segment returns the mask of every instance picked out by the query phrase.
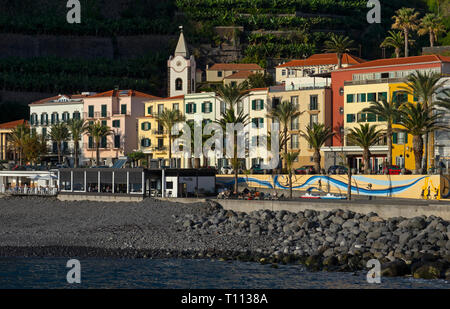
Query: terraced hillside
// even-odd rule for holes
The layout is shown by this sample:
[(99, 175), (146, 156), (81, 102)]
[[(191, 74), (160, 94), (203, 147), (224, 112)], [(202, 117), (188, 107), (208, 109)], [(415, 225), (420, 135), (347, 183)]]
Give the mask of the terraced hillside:
[[(266, 67), (286, 59), (306, 57), (313, 53), (322, 51), (324, 41), (331, 32), (344, 33), (356, 41), (355, 53), (369, 59), (381, 56), (379, 45), (392, 23), (391, 17), (396, 9), (405, 6), (414, 7), (424, 14), (427, 10), (427, 4), (436, 0), (398, 0), (382, 1), (382, 24), (369, 25), (366, 20), (367, 0), (139, 0), (80, 0), (82, 24), (67, 24), (66, 19), (66, 1), (58, 0), (0, 0), (0, 38), (0, 91), (55, 93), (59, 92), (102, 91), (118, 85), (122, 88), (130, 88), (165, 96), (165, 62), (174, 47), (179, 24), (184, 24), (186, 34), (201, 65), (206, 65), (209, 49), (233, 46), (239, 53), (242, 62), (257, 62)], [(230, 36), (217, 31), (217, 26), (232, 26), (241, 28)], [(419, 53), (421, 41), (426, 43), (427, 38), (419, 38), (411, 53)]]

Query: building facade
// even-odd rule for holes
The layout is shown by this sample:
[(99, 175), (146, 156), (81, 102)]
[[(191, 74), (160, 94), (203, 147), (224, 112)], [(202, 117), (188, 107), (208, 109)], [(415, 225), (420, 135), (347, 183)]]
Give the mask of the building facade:
[[(87, 98), (90, 93), (86, 93), (79, 95), (60, 95), (53, 97), (40, 100), (29, 104), (30, 112), (30, 120), (29, 122), (31, 129), (47, 138), (48, 154), (42, 157), (44, 161), (56, 163), (57, 161), (57, 143), (51, 140), (49, 136), (51, 132), (51, 125), (62, 122), (66, 122), (70, 119), (79, 119), (83, 118), (84, 106), (84, 99)], [(61, 148), (62, 153), (65, 157), (69, 166), (73, 165), (74, 143), (70, 140), (62, 143)], [(80, 163), (85, 159), (83, 156), (82, 145), (80, 145)]]
[[(295, 78), (306, 77), (316, 74), (328, 73), (334, 70), (338, 67), (338, 59), (336, 53), (326, 53), (324, 54), (315, 54), (304, 60), (294, 60), (278, 65), (275, 69), (275, 80), (277, 84), (285, 83), (291, 85), (289, 79)], [(365, 62), (364, 60), (346, 53), (342, 57), (342, 67), (347, 67)]]
[[(246, 79), (250, 73), (259, 73), (264, 74), (264, 69), (257, 64), (228, 63), (217, 63), (209, 67), (206, 68), (206, 82), (211, 83), (219, 83), (224, 82), (224, 79), (239, 72), (241, 74), (247, 74)], [(235, 77), (243, 78), (241, 75)]]
[(0, 123), (0, 160), (12, 160), (16, 159), (17, 155), (16, 150), (15, 150), (11, 140), (11, 134), (15, 128), (19, 125), (27, 125), (27, 121), (23, 119), (4, 123)]
[[(386, 122), (371, 115), (361, 113), (362, 108), (370, 106), (371, 101), (383, 99), (407, 101), (412, 103), (416, 102), (414, 97), (405, 93), (401, 88), (407, 86), (406, 81), (407, 77), (416, 71), (431, 72), (442, 74), (449, 72), (450, 57), (436, 55), (426, 55), (403, 58), (381, 59), (367, 62), (331, 72), (332, 80), (333, 101), (332, 116), (333, 127), (337, 133), (333, 139), (333, 145), (325, 150), (328, 164), (335, 162), (336, 154), (340, 152), (346, 155), (351, 166), (355, 168), (361, 168), (362, 150), (348, 144), (346, 136), (350, 129), (361, 123), (370, 122), (377, 125), (380, 129), (386, 128)], [(412, 150), (412, 137), (403, 132), (399, 126), (394, 124), (393, 128), (397, 129), (393, 137), (393, 163), (408, 169), (414, 169), (414, 158)], [(388, 145), (379, 145), (370, 150), (374, 156), (370, 163), (373, 172), (379, 172), (380, 164), (387, 155)]]
[[(158, 120), (157, 116), (166, 109), (171, 110), (179, 110), (181, 114), (184, 114), (184, 95), (172, 97), (145, 102), (145, 115), (138, 118), (138, 147), (146, 156), (148, 163), (151, 160), (159, 160), (159, 166), (169, 166), (169, 137), (167, 131)], [(181, 156), (173, 155), (172, 158), (175, 158), (176, 163), (174, 167), (178, 167), (182, 165), (182, 160)]]
[[(107, 137), (103, 138), (100, 144), (100, 157), (101, 163), (108, 165), (112, 165), (117, 159), (137, 150), (138, 140), (138, 118), (144, 116), (144, 102), (160, 99), (154, 96), (133, 90), (112, 90), (90, 96), (84, 99), (84, 119), (91, 123), (99, 121), (110, 128), (112, 132)], [(83, 147), (82, 152), (85, 159), (85, 164), (93, 163), (96, 158), (95, 142), (93, 137), (86, 134), (83, 137)]]

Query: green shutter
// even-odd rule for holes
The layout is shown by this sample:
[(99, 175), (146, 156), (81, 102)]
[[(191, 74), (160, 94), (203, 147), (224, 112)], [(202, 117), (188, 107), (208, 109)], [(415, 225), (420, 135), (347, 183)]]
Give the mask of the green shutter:
[(186, 104), (185, 107), (185, 113), (188, 114), (189, 112), (189, 107), (188, 109), (189, 105), (190, 104)]
[(205, 113), (205, 103), (202, 103), (201, 106), (201, 112), (204, 113)]
[(398, 134), (395, 132), (394, 132), (392, 137), (393, 143), (393, 144), (397, 144), (398, 138)]
[(126, 104), (122, 104), (121, 107), (121, 114), (122, 114), (126, 115), (127, 111), (127, 105)]
[(252, 100), (252, 110), (256, 110), (256, 100)]
[(88, 107), (88, 116), (90, 117), (94, 117), (94, 105), (93, 107), (92, 105)]
[(260, 104), (260, 109), (263, 110), (264, 108), (264, 100), (260, 99), (262, 100), (259, 100)]
[(102, 105), (101, 108), (101, 115), (102, 117), (106, 117), (106, 113), (107, 107), (106, 105)]
[(196, 105), (194, 102), (193, 107), (193, 113), (196, 113)]
[(354, 99), (354, 95), (352, 94), (347, 94), (347, 103), (353, 103)]
[(363, 93), (361, 95), (361, 102), (366, 102), (366, 95), (367, 94)]
[(371, 102), (376, 101), (376, 94), (374, 93), (368, 93), (367, 96), (368, 101)]
[[(143, 123), (145, 122), (141, 123), (141, 130), (145, 130), (145, 123)], [(115, 126), (115, 125), (116, 124), (112, 125)], [(114, 120), (114, 122), (115, 122), (115, 121)]]
[(405, 130), (405, 144), (409, 143), (408, 142), (408, 134)]
[(260, 129), (261, 128), (263, 128), (264, 124), (264, 118), (259, 118)]
[(209, 102), (209, 108), (210, 112), (212, 112), (213, 106), (211, 102)]

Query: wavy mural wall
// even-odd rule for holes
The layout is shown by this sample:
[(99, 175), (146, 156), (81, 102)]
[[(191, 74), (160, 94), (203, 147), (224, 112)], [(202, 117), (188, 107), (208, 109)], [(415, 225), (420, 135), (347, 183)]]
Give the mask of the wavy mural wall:
[[(352, 194), (375, 196), (394, 197), (424, 199), (433, 199), (450, 198), (449, 185), (449, 179), (439, 175), (353, 175), (351, 181), (351, 186)], [(309, 188), (313, 187), (318, 188), (325, 192), (347, 194), (348, 179), (347, 175), (293, 175), (293, 189), (305, 191)], [(289, 180), (287, 175), (239, 175), (238, 182), (241, 184), (245, 183), (248, 187), (272, 189), (289, 189)], [(217, 175), (216, 180), (217, 184), (225, 186), (232, 186), (234, 183), (233, 175)]]

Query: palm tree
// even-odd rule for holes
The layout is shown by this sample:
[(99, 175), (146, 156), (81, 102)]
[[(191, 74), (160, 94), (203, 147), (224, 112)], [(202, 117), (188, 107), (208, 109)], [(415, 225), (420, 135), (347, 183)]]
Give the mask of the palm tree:
[(369, 148), (376, 144), (382, 137), (384, 133), (376, 128), (378, 126), (367, 124), (359, 124), (360, 127), (350, 128), (348, 136), (348, 140), (351, 142), (364, 149), (363, 150), (364, 174), (369, 174), (369, 168), (370, 152)]
[(438, 37), (439, 34), (445, 32), (446, 28), (442, 21), (442, 18), (433, 13), (427, 13), (421, 20), (418, 32), (419, 35), (424, 35), (429, 34), (430, 47), (434, 47), (434, 42), (437, 41)]
[(437, 97), (438, 101), (434, 102), (434, 105), (437, 106), (450, 110), (450, 89), (446, 89), (441, 91), (437, 94), (440, 95)]
[(292, 152), (286, 153), (283, 154), (283, 158), (285, 161), (287, 166), (289, 182), (289, 195), (292, 200), (292, 179), (293, 169), (293, 165), (299, 154), (299, 153), (297, 150), (296, 152)]
[(324, 51), (330, 53), (335, 53), (337, 54), (338, 62), (338, 69), (342, 68), (342, 60), (343, 54), (349, 52), (353, 50), (355, 50), (355, 48), (351, 47), (354, 43), (355, 42), (348, 37), (343, 35), (337, 35), (333, 33), (332, 33), (329, 40), (325, 41), (324, 43), (325, 47)]
[[(400, 87), (399, 88), (405, 91), (409, 94), (414, 96), (419, 100), (417, 101), (425, 104), (425, 107), (431, 107), (433, 104), (433, 95), (438, 93), (444, 82), (440, 80), (441, 77), (439, 73), (427, 72), (423, 73), (419, 71), (416, 71), (407, 78), (406, 86)], [(422, 165), (426, 170), (429, 165), (429, 158), (434, 159), (434, 147), (431, 148), (431, 153), (429, 156), (429, 147), (434, 144), (434, 136), (432, 132), (430, 138), (427, 131), (424, 141), (425, 147), (425, 153), (423, 159)], [(429, 112), (432, 113), (432, 109), (428, 109)]]
[(166, 131), (168, 135), (169, 141), (169, 166), (172, 166), (172, 136), (173, 138), (172, 131), (171, 131), (173, 126), (180, 122), (184, 121), (185, 117), (182, 115), (180, 111), (176, 109), (172, 110), (168, 109), (165, 109), (155, 117), (157, 120), (163, 127)]
[(141, 151), (134, 151), (136, 152), (129, 153), (128, 156), (131, 160), (134, 167), (135, 165), (135, 163), (138, 162), (146, 157), (146, 155)]
[(234, 84), (220, 85), (217, 90), (217, 94), (223, 101), (226, 105), (226, 108), (235, 108), (238, 102), (239, 102), (248, 94), (245, 92), (247, 85), (246, 83), (241, 83), (237, 85)]
[(98, 167), (100, 160), (100, 144), (102, 139), (105, 138), (111, 134), (112, 134), (112, 130), (106, 125), (103, 125), (99, 120), (88, 125), (86, 132), (89, 136), (93, 138), (95, 146), (96, 152), (96, 164)]
[(422, 165), (422, 157), (424, 149), (424, 142), (422, 136), (439, 129), (448, 130), (450, 127), (446, 124), (440, 123), (442, 113), (438, 112), (434, 113), (431, 112), (432, 106), (428, 106), (421, 102), (414, 104), (408, 102), (401, 107), (400, 112), (400, 119), (399, 124), (405, 128), (407, 132), (413, 136), (413, 150), (415, 158), (415, 170), (419, 171)]
[(321, 171), (320, 161), (321, 161), (320, 149), (325, 143), (325, 142), (335, 134), (330, 127), (325, 126), (324, 124), (314, 123), (312, 125), (308, 125), (305, 132), (301, 130), (301, 135), (309, 144), (314, 150), (313, 159), (315, 166), (316, 171), (319, 172)]
[(79, 159), (78, 155), (79, 151), (79, 143), (82, 137), (82, 136), (87, 129), (88, 125), (83, 119), (79, 119), (73, 118), (68, 120), (67, 125), (68, 128), (71, 134), (72, 141), (74, 142), (74, 166), (76, 169), (79, 165)]
[[(249, 122), (249, 115), (242, 112), (236, 113), (233, 107), (230, 107), (225, 110), (226, 111), (221, 113), (221, 119), (214, 121), (219, 124), (224, 132), (226, 132), (227, 124), (231, 124), (235, 125), (237, 124), (241, 124), (245, 127)], [(234, 187), (234, 193), (237, 194), (238, 190), (238, 171), (240, 167), (240, 161), (237, 155), (237, 132), (233, 131), (233, 137), (234, 143), (233, 156), (230, 161), (234, 171), (234, 178), (235, 182)], [(226, 146), (224, 142), (224, 149), (226, 149)]]
[(284, 149), (284, 153), (287, 154), (288, 150), (288, 143), (289, 138), (287, 138), (288, 134), (288, 127), (292, 119), (302, 114), (295, 105), (294, 105), (289, 101), (284, 101), (273, 109), (271, 106), (267, 106), (268, 112), (267, 116), (273, 119), (278, 121), (283, 128), (283, 133), (284, 139), (282, 144)]
[(362, 110), (363, 113), (371, 113), (376, 115), (380, 118), (384, 119), (387, 123), (387, 129), (385, 134), (388, 146), (388, 150), (387, 159), (389, 165), (392, 165), (392, 140), (393, 130), (392, 126), (394, 122), (398, 119), (398, 110), (401, 104), (398, 100), (392, 100), (388, 101), (384, 99), (381, 101), (370, 102), (370, 106)]
[(66, 124), (66, 123), (61, 122), (52, 125), (50, 131), (49, 135), (51, 140), (57, 144), (58, 162), (60, 165), (61, 161), (61, 144), (69, 140), (70, 136), (69, 130)]
[(24, 139), (23, 149), (24, 157), (27, 161), (33, 163), (37, 163), (37, 162), (41, 155), (46, 153), (47, 149), (46, 140), (42, 135), (36, 134), (27, 134)]
[(23, 151), (24, 146), (26, 137), (30, 134), (30, 127), (25, 124), (20, 124), (15, 127), (10, 134), (10, 138), (12, 147), (14, 148), (14, 152), (18, 154), (19, 160), (19, 165), (22, 165), (23, 161), (24, 152)]
[(408, 48), (408, 44), (409, 35), (410, 31), (415, 31), (418, 27), (418, 22), (417, 17), (418, 19), (419, 12), (415, 12), (414, 8), (401, 8), (396, 11), (396, 15), (392, 17), (394, 20), (394, 24), (392, 25), (392, 29), (398, 29), (403, 31), (404, 37), (404, 43), (405, 57), (409, 57)]
[(404, 41), (402, 32), (398, 31), (399, 32), (389, 31), (388, 32), (389, 34), (380, 45), (380, 47), (393, 47), (395, 50), (396, 58), (400, 58), (400, 53), (403, 46)]

